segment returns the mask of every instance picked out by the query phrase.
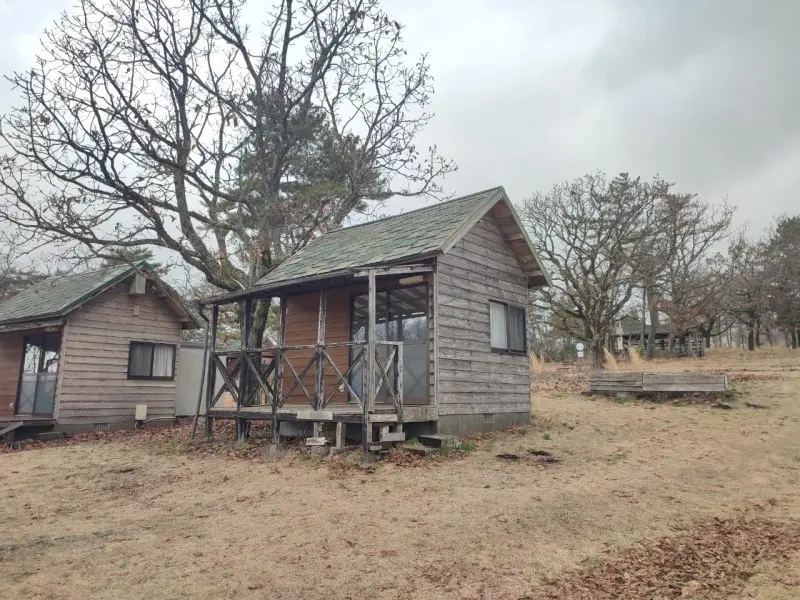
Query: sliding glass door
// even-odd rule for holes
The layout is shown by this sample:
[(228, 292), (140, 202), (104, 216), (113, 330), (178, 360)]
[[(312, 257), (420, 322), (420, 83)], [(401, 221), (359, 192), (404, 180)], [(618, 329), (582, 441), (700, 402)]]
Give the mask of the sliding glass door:
[[(403, 341), (403, 374), (404, 404), (428, 404), (428, 291), (426, 285), (404, 287), (376, 293), (376, 341)], [(361, 294), (353, 297), (351, 308), (351, 341), (367, 341), (366, 330), (368, 310), (368, 294)], [(359, 394), (363, 394), (363, 370), (360, 365), (352, 373), (351, 384)], [(388, 346), (378, 345), (381, 361), (385, 364), (391, 350)], [(386, 390), (382, 387), (375, 402), (384, 403), (389, 401)], [(360, 349), (352, 348), (350, 359), (352, 363)], [(393, 386), (396, 379), (396, 373), (394, 369), (389, 373)]]
[(54, 407), (57, 378), (60, 358), (61, 336), (60, 332), (51, 334), (40, 334), (25, 336), (23, 344), (23, 356), (19, 390), (16, 408), (16, 414), (23, 415), (52, 415)]

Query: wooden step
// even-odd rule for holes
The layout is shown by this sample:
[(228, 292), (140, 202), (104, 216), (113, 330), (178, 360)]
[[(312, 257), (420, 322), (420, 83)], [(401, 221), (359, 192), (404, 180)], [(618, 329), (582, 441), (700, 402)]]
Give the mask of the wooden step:
[(428, 435), (421, 435), (418, 439), (423, 445), (435, 448), (457, 448), (459, 445), (459, 440), (457, 436), (442, 434), (432, 434)]
[(0, 426), (4, 426), (0, 431), (0, 438), (13, 431), (23, 426), (25, 422), (19, 421), (15, 422), (7, 423), (0, 424)]

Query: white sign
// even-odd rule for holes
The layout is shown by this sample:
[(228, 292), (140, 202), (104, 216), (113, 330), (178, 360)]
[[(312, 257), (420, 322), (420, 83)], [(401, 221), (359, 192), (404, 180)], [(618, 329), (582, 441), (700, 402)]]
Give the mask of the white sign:
[(585, 348), (584, 344), (579, 342), (579, 343), (576, 344), (576, 350), (580, 353), (582, 353), (583, 352)]
[(577, 353), (577, 357), (580, 358), (584, 358), (584, 352), (581, 350), (580, 349)]

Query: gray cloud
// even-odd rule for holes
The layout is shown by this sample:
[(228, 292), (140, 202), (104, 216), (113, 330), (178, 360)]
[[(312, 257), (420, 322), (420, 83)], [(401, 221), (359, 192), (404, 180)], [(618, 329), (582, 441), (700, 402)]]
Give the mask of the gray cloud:
[[(436, 79), (435, 116), (421, 143), (433, 144), (458, 161), (461, 170), (446, 181), (446, 189), (458, 194), (503, 183), (515, 201), (559, 181), (600, 169), (612, 174), (624, 170), (644, 176), (659, 174), (713, 201), (725, 196), (740, 209), (739, 219), (761, 228), (779, 211), (800, 211), (797, 189), (800, 147), (800, 38), (795, 31), (800, 20), (800, 1), (778, 0), (760, 3), (747, 0), (575, 0), (547, 3), (524, 0), (465, 0), (455, 3), (433, 0), (383, 0), (390, 15), (405, 24), (410, 54), (428, 53)], [(0, 0), (0, 68), (4, 73), (30, 65), (40, 32), (70, 0)], [(6, 109), (14, 96), (6, 83), (0, 84), (0, 108)], [(392, 211), (422, 203), (400, 199), (389, 206)]]

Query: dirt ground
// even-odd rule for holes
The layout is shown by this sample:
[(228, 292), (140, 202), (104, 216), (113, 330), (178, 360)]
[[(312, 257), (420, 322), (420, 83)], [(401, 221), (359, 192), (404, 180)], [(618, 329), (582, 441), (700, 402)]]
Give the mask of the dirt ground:
[[(633, 577), (652, 577), (624, 597), (757, 598), (800, 598), (800, 528), (800, 353), (765, 349), (753, 354), (717, 351), (700, 360), (661, 361), (647, 368), (729, 371), (738, 394), (727, 411), (707, 404), (654, 403), (586, 397), (550, 384), (534, 394), (533, 427), (472, 440), (478, 448), (463, 457), (431, 461), (411, 468), (383, 463), (372, 471), (332, 469), (330, 463), (294, 453), (277, 458), (230, 458), (179, 451), (182, 446), (134, 436), (0, 454), (0, 598), (172, 598), (215, 599), (446, 598), (490, 600), (554, 597), (587, 598), (604, 597), (587, 582), (607, 574), (623, 584)], [(540, 462), (529, 450), (548, 450), (559, 462)], [(666, 569), (678, 587), (664, 589), (659, 569)], [(698, 566), (710, 556), (717, 563), (713, 577)], [(516, 454), (520, 460), (502, 460), (497, 454)], [(721, 586), (703, 588), (706, 576)]]

